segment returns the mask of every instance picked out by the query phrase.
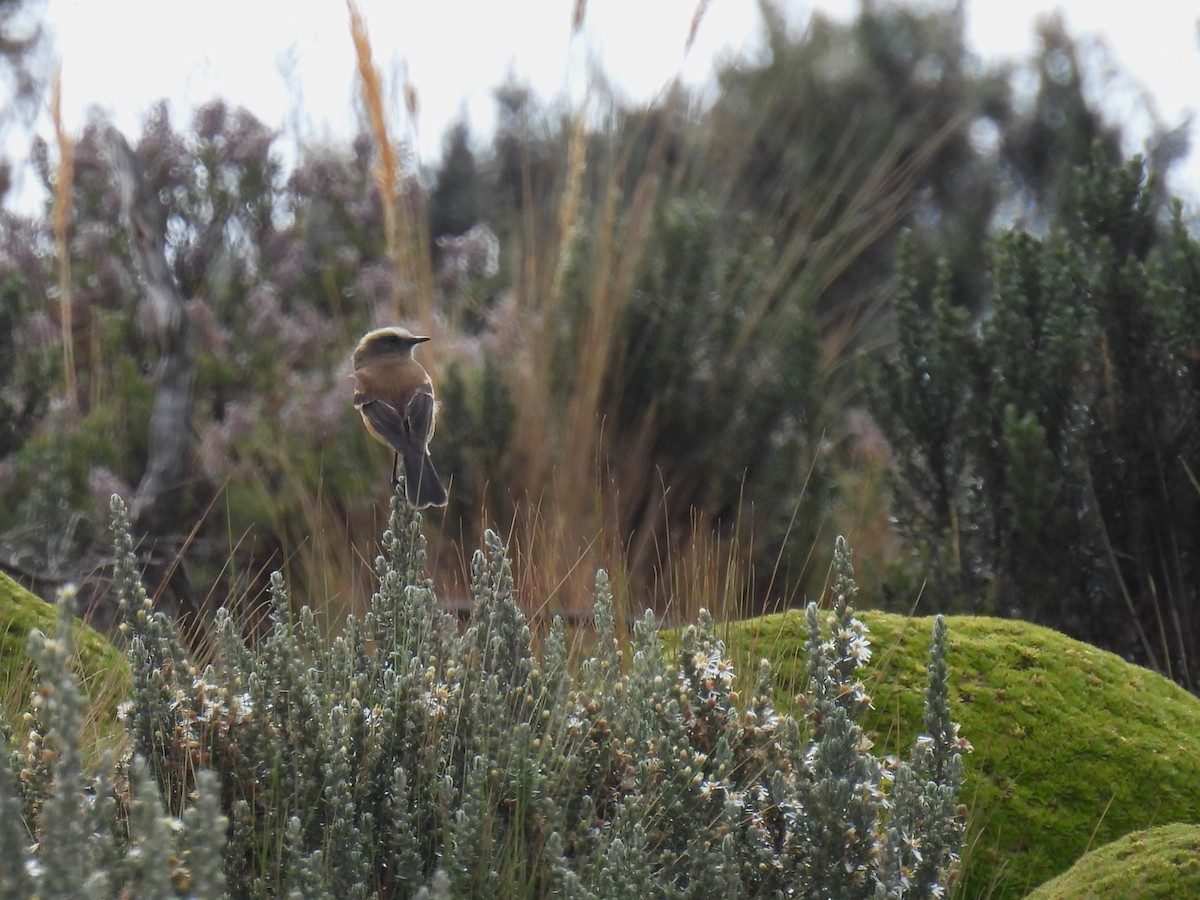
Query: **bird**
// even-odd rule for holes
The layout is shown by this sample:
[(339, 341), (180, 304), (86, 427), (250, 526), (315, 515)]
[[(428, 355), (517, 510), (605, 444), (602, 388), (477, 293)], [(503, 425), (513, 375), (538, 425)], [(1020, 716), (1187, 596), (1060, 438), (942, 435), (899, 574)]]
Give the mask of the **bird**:
[(370, 434), (393, 451), (392, 486), (396, 487), (399, 462), (403, 459), (405, 492), (408, 502), (416, 508), (447, 505), (448, 494), (434, 467), (428, 448), (434, 433), (438, 407), (430, 377), (413, 355), (415, 347), (431, 338), (414, 334), (403, 326), (388, 326), (369, 331), (362, 337), (353, 353), (354, 404)]

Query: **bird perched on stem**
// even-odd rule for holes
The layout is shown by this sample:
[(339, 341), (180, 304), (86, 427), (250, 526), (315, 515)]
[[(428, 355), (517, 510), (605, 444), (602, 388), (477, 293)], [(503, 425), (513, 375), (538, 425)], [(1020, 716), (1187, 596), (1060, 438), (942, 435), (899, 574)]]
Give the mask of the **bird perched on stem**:
[(430, 377), (426, 371), (413, 357), (414, 347), (430, 338), (414, 335), (405, 327), (393, 326), (371, 330), (360, 340), (353, 354), (354, 403), (371, 435), (394, 451), (392, 482), (396, 486), (399, 461), (403, 460), (406, 497), (414, 507), (443, 506), (447, 503), (447, 493), (434, 468), (427, 448), (434, 433), (437, 405)]

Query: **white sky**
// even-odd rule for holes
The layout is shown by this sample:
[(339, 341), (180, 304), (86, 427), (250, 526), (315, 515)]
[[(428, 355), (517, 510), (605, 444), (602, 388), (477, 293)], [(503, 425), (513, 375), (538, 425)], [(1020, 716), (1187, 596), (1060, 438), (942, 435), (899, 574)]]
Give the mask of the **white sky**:
[[(171, 98), (178, 127), (190, 121), (190, 109), (215, 97), (246, 107), (270, 126), (312, 135), (349, 133), (354, 121), (355, 64), (346, 7), (342, 0), (107, 0), (48, 0), (47, 17), (62, 64), (64, 115), (69, 128), (78, 129), (89, 106), (100, 106), (129, 134), (137, 134), (146, 111), (159, 97)], [(478, 0), (474, 2), (360, 0), (378, 63), (394, 86), (405, 69), (420, 101), (417, 135), (423, 161), (432, 162), (438, 155), (442, 133), (465, 109), (478, 138), (492, 121), (491, 91), (511, 71), (547, 97), (585, 84), (589, 60), (631, 98), (649, 100), (679, 71), (691, 84), (702, 81), (718, 55), (754, 51), (759, 30), (757, 0), (710, 0), (689, 58), (682, 53), (697, 0), (590, 0), (583, 39), (570, 39), (571, 0)], [(1172, 124), (1200, 105), (1200, 6), (1178, 0), (1143, 0), (1135, 6), (1113, 0), (1063, 0), (1069, 32), (1079, 41), (1100, 37), (1120, 72), (1152, 92), (1161, 119)], [(969, 42), (983, 58), (1025, 58), (1033, 50), (1033, 19), (1057, 5), (1033, 0), (967, 0)], [(1138, 114), (1125, 81), (1104, 88), (1115, 117), (1143, 135), (1149, 120)], [(789, 1), (785, 5), (800, 22), (813, 7), (848, 16), (857, 8), (856, 0), (819, 0), (814, 4)], [(1174, 187), (1200, 198), (1200, 155), (1197, 151)], [(50, 134), (46, 115), (39, 130)]]

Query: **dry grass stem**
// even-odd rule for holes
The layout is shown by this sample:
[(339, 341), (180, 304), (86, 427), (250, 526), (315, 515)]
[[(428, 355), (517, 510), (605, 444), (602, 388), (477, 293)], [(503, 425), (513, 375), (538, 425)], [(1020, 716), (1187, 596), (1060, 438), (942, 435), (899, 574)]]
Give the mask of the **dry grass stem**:
[(58, 285), (60, 308), (60, 321), (64, 359), (65, 396), (72, 410), (78, 403), (77, 377), (74, 347), (74, 330), (73, 299), (71, 287), (70, 230), (72, 215), (72, 188), (74, 181), (74, 145), (64, 126), (61, 105), (62, 77), (61, 66), (54, 76), (51, 104), (51, 113), (58, 152), (57, 178), (54, 187), (54, 200), (52, 222), (58, 266)]
[[(408, 189), (406, 175), (388, 126), (381, 74), (374, 61), (367, 27), (356, 0), (347, 0), (351, 34), (355, 49), (364, 107), (378, 154), (378, 162), (374, 174), (382, 203), (386, 251), (395, 268), (396, 279), (392, 287), (392, 319), (397, 322), (415, 320), (426, 330), (433, 324), (433, 275), (429, 258), (429, 242), (423, 201), (414, 198), (422, 192)], [(405, 84), (405, 105), (414, 131), (419, 104), (415, 87)]]

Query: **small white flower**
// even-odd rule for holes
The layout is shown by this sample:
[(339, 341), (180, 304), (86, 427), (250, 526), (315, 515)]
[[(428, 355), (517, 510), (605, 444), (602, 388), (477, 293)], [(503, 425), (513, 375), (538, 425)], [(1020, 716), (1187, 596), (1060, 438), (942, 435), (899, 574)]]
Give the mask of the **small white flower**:
[(701, 782), (699, 786), (699, 791), (702, 798), (708, 798), (717, 792), (724, 792), (725, 788), (723, 784), (719, 781), (707, 779)]

